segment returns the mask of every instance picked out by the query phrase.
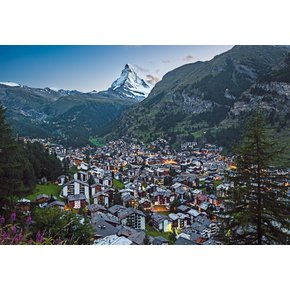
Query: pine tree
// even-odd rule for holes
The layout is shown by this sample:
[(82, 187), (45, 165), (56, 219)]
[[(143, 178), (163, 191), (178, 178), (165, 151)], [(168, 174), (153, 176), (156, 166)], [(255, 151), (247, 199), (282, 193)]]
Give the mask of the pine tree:
[(259, 110), (253, 116), (248, 124), (244, 138), (240, 146), (235, 150), (237, 170), (233, 176), (228, 177), (232, 185), (225, 202), (226, 209), (222, 216), (221, 234), (225, 243), (236, 244), (286, 244), (290, 242), (289, 237), (290, 229), (289, 212), (290, 214), (289, 199), (287, 196), (287, 189), (284, 185), (286, 178), (275, 173), (274, 169), (270, 167), (271, 163), (277, 156), (281, 150), (277, 148), (276, 143), (268, 134), (263, 115)]

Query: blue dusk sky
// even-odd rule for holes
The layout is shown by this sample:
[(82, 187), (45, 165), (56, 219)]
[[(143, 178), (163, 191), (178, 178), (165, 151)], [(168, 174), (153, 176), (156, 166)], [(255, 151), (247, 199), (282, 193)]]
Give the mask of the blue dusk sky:
[(187, 63), (192, 63), (200, 60), (203, 61), (212, 59), (216, 55), (233, 48), (229, 45), (219, 46), (215, 45), (207, 46), (197, 45), (187, 46), (167, 45), (153, 46), (149, 45), (141, 46), (124, 46), (114, 45), (110, 46), (94, 45), (90, 46), (48, 45), (40, 46), (36, 45), (20, 46), (6, 46), (0, 46), (0, 81), (5, 82), (9, 81), (14, 82), (32, 87), (37, 87), (41, 88), (48, 87), (60, 89), (74, 89), (86, 92), (94, 90), (106, 90), (119, 75), (127, 62), (134, 66), (138, 75), (148, 81), (155, 82), (161, 79), (165, 73), (175, 68)]

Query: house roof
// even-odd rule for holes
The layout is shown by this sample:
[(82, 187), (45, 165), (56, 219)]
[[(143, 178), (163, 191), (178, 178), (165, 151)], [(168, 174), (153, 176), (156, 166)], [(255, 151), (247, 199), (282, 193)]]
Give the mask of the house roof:
[(209, 239), (202, 244), (204, 245), (219, 245), (221, 244), (217, 241), (213, 239)]
[(151, 217), (152, 220), (158, 222), (156, 223), (160, 223), (166, 220), (168, 220), (167, 216), (161, 214), (155, 213), (153, 213)]
[(186, 211), (190, 210), (190, 207), (184, 205), (180, 205), (180, 206), (176, 208), (181, 211)]
[(129, 216), (134, 213), (142, 216), (145, 217), (145, 214), (141, 211), (130, 207), (123, 210), (121, 210), (118, 212), (118, 216), (120, 220), (125, 218)]
[(84, 194), (79, 194), (77, 195), (68, 195), (68, 199), (69, 203), (71, 201), (83, 200), (86, 200), (86, 198)]
[(126, 207), (119, 205), (114, 205), (108, 209), (109, 211), (110, 212), (115, 215), (118, 211), (122, 209), (126, 209)]
[(68, 186), (70, 184), (75, 182), (81, 184), (85, 186), (88, 186), (89, 188), (89, 184), (86, 182), (85, 182), (75, 179), (72, 180), (64, 184), (63, 187)]
[(97, 245), (131, 245), (133, 242), (130, 240), (122, 236), (120, 236), (120, 237), (115, 234), (113, 235), (107, 236), (96, 241), (95, 242), (94, 244)]
[(61, 201), (55, 200), (57, 201), (54, 201), (50, 203), (49, 203), (47, 207), (49, 208), (50, 207), (57, 206), (64, 207), (65, 205), (65, 203)]
[(197, 245), (196, 243), (192, 241), (182, 237), (180, 237), (175, 241), (175, 245)]
[(173, 214), (175, 213), (171, 213), (167, 216), (172, 220), (184, 219), (188, 216), (182, 213), (181, 213)]
[(200, 214), (199, 213), (197, 210), (193, 209), (190, 210), (186, 213), (195, 217), (196, 217)]
[(113, 235), (117, 233), (118, 231), (118, 229), (107, 222), (103, 219), (102, 218), (98, 218), (94, 220), (95, 236), (102, 237)]
[(195, 218), (195, 221), (200, 223), (206, 227), (209, 227), (210, 224), (212, 224), (212, 221), (206, 217), (202, 215), (199, 215), (199, 216)]
[(156, 236), (158, 237), (155, 237), (152, 243), (154, 245), (159, 245), (168, 244), (168, 240), (167, 240), (161, 236)]
[(50, 198), (49, 195), (45, 194), (40, 194), (36, 196), (35, 200), (37, 201), (39, 199), (45, 198), (49, 199)]
[(192, 229), (198, 231), (196, 232), (201, 232), (206, 229), (206, 226), (205, 226), (198, 222), (194, 222), (191, 226)]

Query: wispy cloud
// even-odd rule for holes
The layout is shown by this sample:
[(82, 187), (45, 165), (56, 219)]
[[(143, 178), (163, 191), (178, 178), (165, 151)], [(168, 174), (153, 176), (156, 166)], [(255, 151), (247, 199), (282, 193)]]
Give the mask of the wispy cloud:
[(182, 61), (187, 62), (191, 62), (195, 59), (194, 56), (190, 55), (188, 55), (182, 59), (184, 60)]
[(162, 63), (171, 63), (172, 61), (173, 60), (165, 59), (167, 60), (162, 60)]
[(153, 85), (155, 85), (160, 79), (159, 77), (155, 76), (154, 76), (151, 74), (147, 74), (146, 77), (146, 81)]
[(139, 71), (143, 73), (149, 73), (149, 69), (142, 67), (136, 64), (134, 64), (134, 67)]

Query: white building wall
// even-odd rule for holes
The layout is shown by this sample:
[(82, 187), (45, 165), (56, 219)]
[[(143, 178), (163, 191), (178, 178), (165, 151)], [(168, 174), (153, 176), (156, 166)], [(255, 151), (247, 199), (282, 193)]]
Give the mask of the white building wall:
[(74, 192), (75, 196), (76, 194), (80, 194), (80, 184), (78, 182), (74, 182)]
[(90, 203), (89, 194), (89, 187), (87, 186), (85, 186), (85, 194), (87, 202)]
[(65, 197), (67, 197), (68, 193), (68, 186), (64, 186), (62, 190), (62, 195)]

